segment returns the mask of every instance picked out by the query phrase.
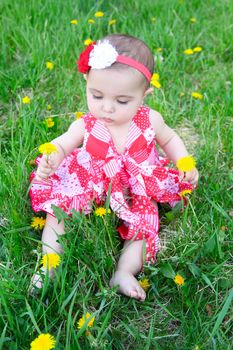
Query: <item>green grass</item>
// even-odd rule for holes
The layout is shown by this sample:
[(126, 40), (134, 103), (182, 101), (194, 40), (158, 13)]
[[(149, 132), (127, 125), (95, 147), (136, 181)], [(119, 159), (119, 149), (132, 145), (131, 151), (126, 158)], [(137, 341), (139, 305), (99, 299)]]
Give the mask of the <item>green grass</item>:
[[(0, 201), (0, 243), (1, 270), (0, 291), (0, 350), (29, 349), (31, 341), (41, 333), (51, 333), (56, 339), (56, 349), (89, 349), (224, 350), (232, 349), (233, 335), (232, 299), (233, 295), (231, 218), (232, 206), (230, 193), (232, 181), (232, 131), (231, 126), (232, 108), (233, 52), (232, 35), (233, 5), (230, 0), (216, 1), (155, 0), (104, 1), (50, 0), (44, 1), (2, 0), (0, 6), (1, 19), (0, 26), (1, 47), (0, 64)], [(75, 60), (83, 46), (83, 41), (89, 37), (96, 39), (112, 32), (125, 32), (144, 39), (155, 53), (156, 48), (161, 47), (164, 60), (157, 60), (156, 70), (160, 75), (162, 90), (156, 90), (146, 103), (162, 113), (168, 124), (182, 132), (182, 126), (186, 128), (184, 138), (188, 149), (195, 154), (201, 174), (199, 187), (182, 215), (173, 214), (167, 217), (162, 211), (161, 239), (163, 248), (159, 253), (156, 265), (145, 268), (144, 274), (150, 281), (151, 287), (143, 304), (117, 294), (114, 289), (109, 289), (108, 282), (122, 247), (115, 229), (117, 221), (112, 213), (105, 218), (87, 217), (77, 214), (66, 225), (66, 235), (62, 237), (64, 256), (53, 283), (47, 284), (35, 298), (28, 293), (31, 277), (40, 260), (40, 232), (33, 230), (30, 225), (33, 215), (28, 196), (29, 175), (33, 168), (29, 163), (36, 157), (38, 145), (53, 138), (63, 132), (74, 119), (74, 111), (86, 111), (84, 79), (76, 72)], [(84, 329), (77, 330), (77, 321), (86, 310), (95, 315), (95, 323), (87, 337)], [(172, 280), (173, 272), (182, 274), (185, 278), (185, 285), (179, 289)], [(192, 56), (184, 56), (183, 50), (201, 45), (203, 51)], [(47, 130), (43, 118), (54, 115), (55, 126)], [(196, 100), (191, 97), (192, 91), (200, 91), (204, 96), (204, 100)], [(26, 94), (31, 97), (31, 105), (22, 105), (22, 99)], [(52, 71), (46, 70), (45, 61), (52, 61), (55, 65)], [(99, 19), (94, 17), (94, 12), (102, 10), (106, 15)], [(107, 21), (114, 17), (118, 22), (113, 26), (109, 26)], [(73, 27), (70, 23), (70, 19), (78, 19), (78, 25)], [(90, 18), (95, 18), (97, 23), (91, 25), (86, 22)], [(198, 21), (192, 25), (190, 17), (195, 17)], [(49, 103), (52, 107), (51, 111), (46, 110)]]

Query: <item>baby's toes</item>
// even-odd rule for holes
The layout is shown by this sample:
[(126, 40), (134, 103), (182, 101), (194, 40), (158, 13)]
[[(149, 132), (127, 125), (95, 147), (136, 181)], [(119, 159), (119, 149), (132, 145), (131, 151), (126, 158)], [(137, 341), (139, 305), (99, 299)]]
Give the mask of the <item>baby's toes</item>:
[(139, 286), (137, 287), (136, 288), (138, 295), (138, 296), (141, 301), (144, 301), (146, 297), (146, 294), (144, 290)]
[(138, 299), (140, 298), (137, 291), (133, 289), (133, 290), (130, 291), (129, 296), (133, 298)]

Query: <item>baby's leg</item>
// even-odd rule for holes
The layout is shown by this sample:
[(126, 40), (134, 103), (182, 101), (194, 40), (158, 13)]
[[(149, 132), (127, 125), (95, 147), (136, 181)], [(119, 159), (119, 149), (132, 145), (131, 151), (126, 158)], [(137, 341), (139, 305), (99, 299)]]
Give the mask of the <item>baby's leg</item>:
[[(134, 276), (141, 271), (143, 264), (143, 243), (146, 243), (141, 240), (137, 241), (125, 241), (124, 248), (119, 260), (116, 271), (111, 280), (110, 281), (110, 286), (119, 286), (119, 292), (126, 295), (139, 300), (144, 301), (146, 296), (146, 294), (139, 284), (137, 280)], [(152, 205), (158, 210), (157, 202), (151, 201)]]
[(113, 276), (110, 281), (110, 287), (119, 285), (119, 292), (133, 298), (143, 301), (145, 300), (146, 294), (139, 284), (137, 280), (134, 276), (142, 269), (143, 263), (143, 240), (137, 241), (126, 241), (115, 272)]
[[(61, 245), (57, 242), (58, 238), (58, 236), (64, 234), (64, 223), (63, 221), (59, 223), (55, 217), (49, 214), (47, 214), (45, 226), (43, 230), (42, 237), (42, 246), (43, 256), (44, 254), (53, 253), (61, 253), (62, 251)], [(45, 274), (46, 270), (44, 268), (40, 268), (40, 273), (35, 273), (32, 279), (32, 284), (34, 287), (41, 288), (42, 286), (42, 279), (41, 274)], [(49, 273), (50, 277), (54, 276), (53, 275), (53, 270), (51, 269)]]

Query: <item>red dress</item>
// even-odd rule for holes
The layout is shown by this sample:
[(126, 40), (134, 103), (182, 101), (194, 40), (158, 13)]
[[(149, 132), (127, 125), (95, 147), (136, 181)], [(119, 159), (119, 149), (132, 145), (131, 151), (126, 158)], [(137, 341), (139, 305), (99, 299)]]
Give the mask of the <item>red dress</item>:
[[(110, 190), (110, 207), (124, 223), (118, 229), (122, 238), (128, 240), (133, 239), (137, 240), (146, 239), (146, 262), (154, 262), (159, 246), (159, 219), (157, 209), (151, 204), (151, 200), (158, 202), (176, 202), (181, 200), (180, 192), (186, 189), (193, 189), (189, 183), (180, 181), (177, 170), (165, 166), (167, 162), (159, 157), (156, 148), (156, 138), (153, 128), (150, 123), (149, 116), (150, 109), (142, 105), (138, 110), (131, 122), (128, 133), (124, 153), (120, 154), (115, 147), (110, 133), (105, 125), (101, 121), (94, 118), (90, 113), (84, 116), (85, 126), (85, 132), (83, 146), (75, 150), (66, 157), (54, 174), (45, 181), (34, 181), (31, 186), (30, 193), (33, 211), (44, 211), (54, 215), (51, 203), (63, 209), (66, 213), (71, 214), (72, 209), (82, 211), (86, 214), (91, 213), (93, 200), (98, 204), (106, 200), (108, 192)], [(130, 202), (124, 197), (125, 189), (129, 192)], [(39, 163), (40, 157), (36, 161)]]

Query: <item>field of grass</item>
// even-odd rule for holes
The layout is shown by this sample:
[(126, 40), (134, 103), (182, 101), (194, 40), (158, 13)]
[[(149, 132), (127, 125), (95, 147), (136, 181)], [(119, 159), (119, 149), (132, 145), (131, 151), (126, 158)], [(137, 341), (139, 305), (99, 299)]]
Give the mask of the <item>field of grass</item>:
[[(0, 194), (0, 350), (30, 350), (30, 343), (41, 333), (49, 333), (56, 338), (56, 350), (96, 349), (175, 350), (233, 350), (233, 317), (232, 204), (231, 200), (232, 180), (232, 121), (233, 43), (232, 39), (233, 19), (233, 2), (229, 0), (146, 0), (111, 1), (77, 0), (1, 0), (0, 7)], [(66, 222), (67, 232), (62, 238), (64, 253), (53, 283), (47, 283), (37, 296), (32, 296), (28, 293), (31, 276), (40, 262), (40, 240), (41, 232), (30, 227), (33, 216), (28, 195), (29, 175), (33, 168), (32, 161), (38, 154), (38, 146), (63, 132), (75, 118), (75, 112), (86, 112), (84, 78), (76, 72), (76, 60), (87, 38), (95, 40), (111, 32), (126, 33), (139, 37), (147, 42), (156, 57), (156, 71), (160, 76), (161, 89), (156, 89), (152, 96), (148, 98), (147, 104), (161, 113), (169, 125), (177, 130), (183, 137), (188, 149), (196, 157), (200, 175), (199, 189), (192, 195), (182, 216), (175, 211), (165, 212), (161, 209), (161, 236), (162, 247), (155, 266), (147, 267), (140, 278), (146, 277), (150, 284), (144, 304), (119, 295), (107, 286), (122, 246), (116, 231), (117, 220), (112, 213), (102, 218), (91, 214), (89, 218), (75, 212), (72, 220)], [(88, 334), (85, 327), (78, 329), (77, 322), (86, 311), (96, 319)], [(174, 274), (181, 274), (185, 280), (184, 286), (178, 287), (173, 280)], [(201, 51), (186, 56), (183, 50), (201, 47)], [(50, 129), (45, 123), (47, 117), (52, 117), (55, 124)], [(203, 95), (202, 100), (192, 97), (193, 91)], [(95, 17), (96, 11), (103, 11), (104, 17)], [(51, 70), (45, 66), (48, 61), (55, 65)], [(30, 104), (22, 103), (25, 96), (30, 98)], [(69, 23), (76, 18), (77, 24)], [(116, 24), (108, 23), (115, 18)], [(90, 18), (95, 23), (87, 23)]]

